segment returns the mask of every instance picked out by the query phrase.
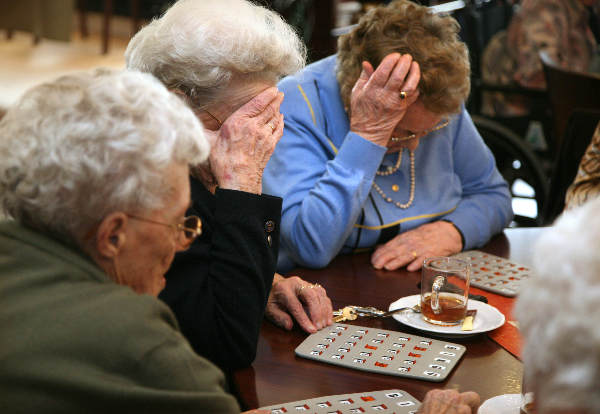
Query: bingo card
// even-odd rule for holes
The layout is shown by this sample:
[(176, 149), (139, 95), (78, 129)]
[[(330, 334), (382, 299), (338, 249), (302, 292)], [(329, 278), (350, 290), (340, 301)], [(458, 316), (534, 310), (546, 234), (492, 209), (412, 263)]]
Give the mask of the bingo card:
[(398, 390), (386, 390), (384, 391), (378, 391), (327, 396), (293, 402), (265, 407), (259, 408), (262, 410), (270, 410), (271, 414), (295, 413), (297, 412), (308, 411), (319, 414), (341, 414), (378, 412), (385, 413), (408, 414), (415, 414), (421, 403), (412, 396), (404, 391)]
[(505, 296), (512, 297), (516, 296), (519, 292), (523, 283), (529, 278), (532, 271), (529, 267), (516, 263), (504, 258), (476, 250), (462, 252), (453, 256), (466, 261), (470, 263), (472, 268), (470, 285), (485, 290)]
[(438, 382), (444, 380), (458, 362), (466, 350), (465, 346), (438, 340), (382, 329), (337, 323), (323, 329), (307, 337), (295, 350), (297, 356), (346, 367), (371, 372)]

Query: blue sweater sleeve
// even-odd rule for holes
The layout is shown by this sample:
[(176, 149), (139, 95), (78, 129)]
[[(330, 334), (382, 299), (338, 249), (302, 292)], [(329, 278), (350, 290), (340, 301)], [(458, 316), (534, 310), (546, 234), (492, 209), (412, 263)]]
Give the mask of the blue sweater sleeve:
[(315, 268), (324, 267), (338, 254), (351, 231), (369, 194), (374, 177), (387, 148), (372, 143), (352, 132), (348, 132), (338, 149), (325, 134), (325, 128), (317, 123), (314, 108), (307, 106), (299, 90), (290, 88), (282, 105), (282, 112), (286, 114), (284, 134), (268, 164), (263, 177), (263, 190), (268, 193), (281, 196), (283, 200), (281, 227), (281, 248), (297, 265)]
[(495, 234), (499, 232), (509, 224), (513, 216), (510, 193), (506, 182), (496, 168), (494, 156), (483, 141), (467, 112), (463, 110), (458, 120), (459, 124), (453, 143), (453, 153), (455, 172), (461, 181), (462, 187), (462, 197), (456, 209), (443, 218), (454, 223), (461, 231), (465, 239), (464, 249), (470, 249), (485, 244)]

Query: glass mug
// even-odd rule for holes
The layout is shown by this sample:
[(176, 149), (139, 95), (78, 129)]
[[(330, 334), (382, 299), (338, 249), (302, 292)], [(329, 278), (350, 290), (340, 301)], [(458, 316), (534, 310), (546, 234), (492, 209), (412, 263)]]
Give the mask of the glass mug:
[(423, 318), (427, 322), (438, 325), (456, 325), (461, 323), (466, 316), (471, 269), (470, 263), (451, 257), (433, 257), (425, 260), (422, 270), (420, 306)]
[(531, 382), (527, 377), (526, 373), (524, 371), (522, 382), (522, 388), (521, 395), (522, 397), (520, 409), (520, 414), (536, 414), (537, 411), (536, 408), (533, 390), (532, 388)]

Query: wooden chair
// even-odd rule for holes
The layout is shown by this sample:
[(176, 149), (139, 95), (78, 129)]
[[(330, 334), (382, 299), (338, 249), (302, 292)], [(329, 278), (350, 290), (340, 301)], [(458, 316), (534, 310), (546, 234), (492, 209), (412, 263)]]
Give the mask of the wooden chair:
[[(102, 39), (101, 54), (107, 54), (109, 49), (110, 23), (113, 13), (114, 5), (113, 0), (103, 0), (103, 11), (102, 34)], [(79, 18), (80, 32), (83, 38), (88, 36), (87, 21), (87, 9), (86, 0), (77, 0), (77, 7), (79, 11)], [(140, 11), (140, 0), (130, 0), (129, 3), (132, 20), (132, 35), (136, 33), (139, 29), (140, 21), (139, 15)]]
[(589, 145), (595, 129), (600, 121), (600, 110), (580, 109), (574, 109), (569, 117), (564, 135), (561, 144), (560, 150), (555, 161), (555, 166), (553, 174), (550, 181), (550, 186), (547, 199), (544, 203), (544, 209), (542, 215), (542, 224), (549, 225), (563, 212), (566, 192), (576, 176), (581, 159)]
[(586, 109), (600, 109), (600, 76), (592, 73), (578, 72), (564, 69), (555, 64), (549, 56), (544, 52), (540, 52), (540, 57), (544, 70), (547, 86), (547, 92), (552, 114), (552, 120), (554, 140), (554, 157), (559, 156), (568, 121), (571, 114), (575, 108)]

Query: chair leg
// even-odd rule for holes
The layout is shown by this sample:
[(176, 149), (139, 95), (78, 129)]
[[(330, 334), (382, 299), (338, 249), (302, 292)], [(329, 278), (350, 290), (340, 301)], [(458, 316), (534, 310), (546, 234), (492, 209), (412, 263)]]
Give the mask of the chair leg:
[(82, 38), (87, 38), (89, 34), (87, 24), (87, 17), (86, 0), (78, 0), (77, 4), (79, 21), (80, 34)]
[(102, 54), (108, 54), (109, 42), (110, 20), (112, 15), (113, 5), (113, 0), (104, 0), (104, 17), (102, 35)]
[(132, 21), (132, 36), (136, 34), (139, 29), (139, 18), (140, 4), (140, 0), (130, 0), (130, 4)]

